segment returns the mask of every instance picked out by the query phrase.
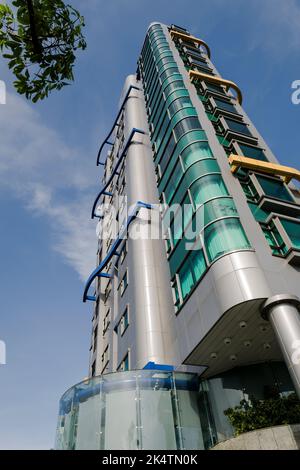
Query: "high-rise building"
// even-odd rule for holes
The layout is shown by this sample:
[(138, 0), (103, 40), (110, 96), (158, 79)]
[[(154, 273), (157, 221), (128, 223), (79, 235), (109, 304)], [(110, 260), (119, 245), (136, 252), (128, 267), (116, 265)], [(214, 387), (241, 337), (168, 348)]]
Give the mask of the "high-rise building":
[(99, 151), (97, 163), (103, 170), (103, 185), (93, 204), (92, 218), (99, 218), (98, 266), (87, 281), (83, 298), (94, 303), (89, 378), (69, 390), (62, 398), (57, 436), (57, 448), (130, 449), (198, 449), (211, 447), (218, 442), (233, 435), (233, 430), (223, 411), (253, 396), (260, 399), (295, 391), (300, 395), (300, 319), (299, 315), (300, 217), (300, 193), (292, 179), (300, 180), (300, 171), (279, 163), (242, 108), (242, 93), (238, 85), (220, 75), (211, 60), (209, 46), (180, 26), (151, 23), (138, 62), (137, 72), (126, 79), (117, 116)]

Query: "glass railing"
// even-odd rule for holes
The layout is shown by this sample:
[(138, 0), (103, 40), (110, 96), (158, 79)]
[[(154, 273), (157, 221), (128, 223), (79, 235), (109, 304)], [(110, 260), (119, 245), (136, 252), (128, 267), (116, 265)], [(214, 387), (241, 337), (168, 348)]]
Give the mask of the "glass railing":
[(78, 384), (66, 392), (61, 399), (56, 439), (56, 450), (103, 450), (166, 449), (170, 450), (183, 449), (204, 449), (212, 446), (216, 441), (216, 437), (213, 431), (214, 425), (209, 413), (205, 392), (201, 391), (199, 375), (194, 374), (157, 370), (137, 370), (139, 371), (120, 372), (92, 378)]

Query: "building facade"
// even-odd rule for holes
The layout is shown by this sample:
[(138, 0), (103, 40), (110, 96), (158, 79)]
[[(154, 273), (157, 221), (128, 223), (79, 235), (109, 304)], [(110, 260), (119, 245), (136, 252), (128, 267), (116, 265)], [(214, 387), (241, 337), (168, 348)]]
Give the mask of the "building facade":
[(149, 27), (138, 63), (137, 73), (126, 78), (117, 116), (109, 134), (100, 147), (97, 164), (103, 167), (103, 185), (92, 207), (92, 218), (99, 218), (98, 266), (85, 284), (84, 299), (94, 302), (89, 379), (68, 391), (62, 398), (56, 448), (109, 448), (188, 449), (207, 448), (232, 435), (233, 431), (223, 411), (249, 397), (265, 398), (275, 393), (285, 394), (295, 390), (300, 395), (300, 319), (299, 315), (300, 227), (300, 192), (293, 180), (300, 180), (300, 172), (279, 163), (242, 108), (243, 93), (235, 83), (221, 77), (211, 60), (209, 46), (180, 27), (153, 23)]

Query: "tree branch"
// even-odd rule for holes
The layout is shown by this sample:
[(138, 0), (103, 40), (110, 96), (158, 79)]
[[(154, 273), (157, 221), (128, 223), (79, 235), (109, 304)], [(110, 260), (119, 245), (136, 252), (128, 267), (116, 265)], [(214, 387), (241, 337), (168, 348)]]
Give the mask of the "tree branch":
[(42, 53), (42, 48), (39, 40), (38, 37), (35, 25), (35, 18), (34, 9), (33, 5), (32, 0), (26, 0), (29, 15), (30, 27), (30, 31), (31, 33), (33, 46), (35, 53), (40, 54)]

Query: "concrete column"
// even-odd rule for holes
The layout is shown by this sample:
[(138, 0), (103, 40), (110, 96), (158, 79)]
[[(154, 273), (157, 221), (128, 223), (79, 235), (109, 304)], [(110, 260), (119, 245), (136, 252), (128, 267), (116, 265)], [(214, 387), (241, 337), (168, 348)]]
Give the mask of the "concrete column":
[(273, 328), (293, 382), (297, 393), (300, 399), (300, 316), (299, 312), (300, 306), (300, 299), (296, 296), (282, 294), (284, 295), (276, 295), (268, 299), (262, 306), (262, 314), (265, 319), (269, 320)]

